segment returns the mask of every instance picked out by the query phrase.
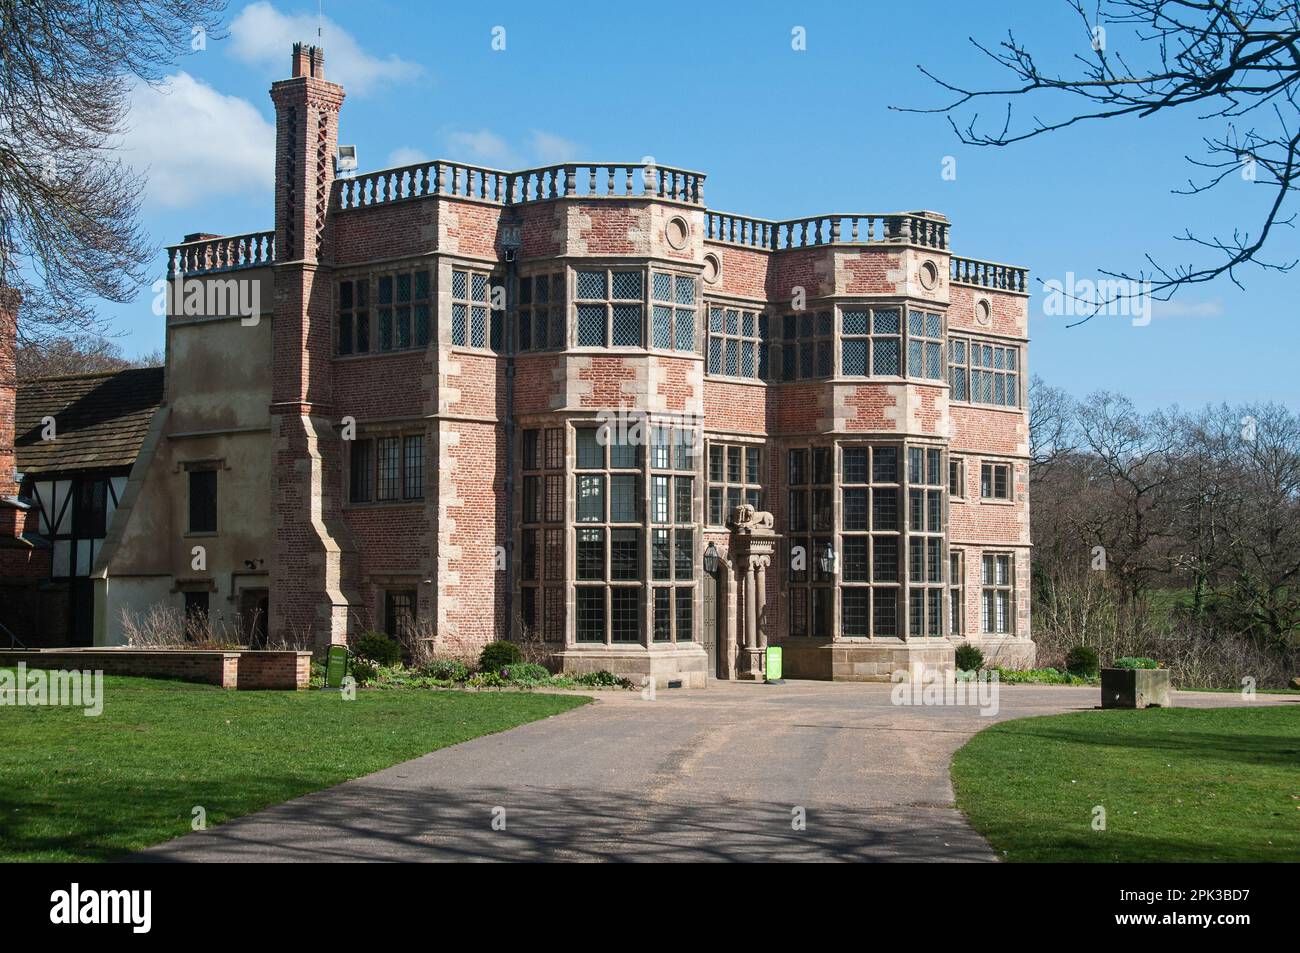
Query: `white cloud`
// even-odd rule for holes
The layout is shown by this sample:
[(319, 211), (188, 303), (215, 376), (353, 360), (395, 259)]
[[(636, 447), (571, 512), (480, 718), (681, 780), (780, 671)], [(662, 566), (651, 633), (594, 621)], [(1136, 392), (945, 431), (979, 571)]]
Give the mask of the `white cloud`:
[(530, 148), (535, 160), (542, 164), (550, 164), (573, 160), (577, 157), (580, 147), (572, 141), (558, 135), (540, 130), (533, 130), (531, 134)]
[(328, 79), (341, 84), (349, 94), (362, 96), (386, 84), (405, 82), (419, 77), (424, 71), (420, 65), (405, 61), (394, 55), (382, 59), (365, 52), (349, 33), (327, 18), (319, 20), (321, 36), (317, 38), (318, 17), (309, 14), (285, 15), (267, 2), (257, 2), (245, 7), (231, 24), (229, 30), (233, 54), (243, 62), (268, 67), (276, 78), (287, 78), (291, 45), (297, 41), (319, 43), (325, 51), (325, 74)]
[(1152, 318), (1215, 318), (1223, 316), (1224, 310), (1222, 302), (1217, 299), (1205, 301), (1179, 301), (1171, 300), (1167, 301), (1159, 300), (1152, 301)]
[(450, 150), (449, 159), (507, 167), (519, 164), (519, 160), (504, 138), (486, 129), (475, 131), (453, 131), (446, 136)]
[(273, 186), (275, 129), (248, 100), (222, 94), (184, 72), (166, 78), (158, 88), (142, 83), (134, 89), (127, 130), (118, 143), (124, 162), (148, 176), (145, 204), (172, 207), (187, 207), (217, 196), (270, 191)]
[(582, 147), (576, 143), (559, 135), (541, 130), (532, 130), (524, 143), (514, 144), (491, 129), (451, 131), (444, 136), (447, 159), (511, 170), (571, 161), (576, 158)]
[(394, 149), (389, 155), (386, 164), (386, 168), (394, 168), (428, 162), (430, 158), (426, 153), (421, 150), (405, 146)]

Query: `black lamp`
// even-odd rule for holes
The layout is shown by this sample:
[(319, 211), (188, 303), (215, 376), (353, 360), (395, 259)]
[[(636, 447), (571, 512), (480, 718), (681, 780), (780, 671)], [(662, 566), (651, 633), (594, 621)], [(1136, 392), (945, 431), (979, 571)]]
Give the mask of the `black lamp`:
[(703, 565), (705, 572), (712, 574), (717, 571), (719, 562), (719, 554), (714, 542), (710, 541), (707, 546), (703, 556)]
[(822, 573), (826, 575), (834, 575), (836, 570), (836, 554), (829, 540), (819, 557), (819, 562)]

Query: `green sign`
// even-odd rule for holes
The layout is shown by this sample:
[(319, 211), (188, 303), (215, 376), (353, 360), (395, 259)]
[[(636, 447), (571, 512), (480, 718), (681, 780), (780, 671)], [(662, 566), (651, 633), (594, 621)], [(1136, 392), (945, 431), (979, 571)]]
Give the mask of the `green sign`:
[(338, 688), (342, 686), (347, 667), (348, 653), (346, 646), (340, 645), (331, 645), (327, 651), (325, 674), (325, 687), (330, 688)]
[(766, 671), (765, 673), (766, 681), (771, 682), (782, 680), (782, 648), (778, 646), (774, 646), (768, 645), (766, 652)]

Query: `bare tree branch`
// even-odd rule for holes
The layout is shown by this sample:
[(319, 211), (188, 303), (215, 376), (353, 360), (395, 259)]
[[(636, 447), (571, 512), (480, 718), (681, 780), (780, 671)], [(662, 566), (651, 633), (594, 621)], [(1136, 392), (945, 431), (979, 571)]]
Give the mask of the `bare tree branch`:
[[(1012, 76), (1012, 83), (992, 89), (973, 89), (945, 81), (923, 66), (917, 68), (953, 97), (944, 105), (927, 109), (893, 107), (901, 111), (944, 114), (958, 138), (966, 145), (1004, 147), (1081, 124), (1129, 116), (1145, 118), (1173, 110), (1194, 110), (1200, 120), (1221, 122), (1223, 131), (1203, 138), (1206, 158), (1187, 160), (1212, 174), (1175, 192), (1194, 195), (1210, 191), (1240, 172), (1241, 179), (1273, 192), (1254, 228), (1234, 228), (1230, 236), (1199, 237), (1188, 231), (1174, 237), (1208, 253), (1210, 260), (1163, 264), (1148, 255), (1139, 271), (1102, 271), (1104, 275), (1130, 283), (1132, 289), (1105, 300), (1081, 302), (1091, 307), (1078, 325), (1117, 301), (1147, 293), (1165, 301), (1181, 288), (1226, 277), (1241, 287), (1238, 271), (1247, 265), (1278, 272), (1290, 272), (1300, 261), (1290, 258), (1269, 261), (1262, 254), (1278, 228), (1293, 227), (1295, 216), (1287, 207), (1300, 181), (1300, 109), (1296, 98), (1300, 80), (1300, 18), (1295, 0), (1099, 0), (1091, 16), (1081, 0), (1065, 0), (1081, 25), (1088, 52), (1071, 58), (1078, 71), (1064, 74), (1040, 67), (1033, 54), (1010, 33), (995, 49), (970, 39), (975, 48)], [(1026, 124), (1016, 124), (1012, 103), (1021, 100), (1073, 101), (1077, 106), (1045, 120), (1035, 113)], [(1134, 67), (1123, 53), (1111, 52), (1106, 30), (1123, 31), (1143, 63)], [(1005, 117), (991, 127), (982, 122), (977, 108), (983, 100), (1005, 104)], [(975, 108), (962, 125), (956, 118)], [(1243, 116), (1254, 124), (1239, 129)]]

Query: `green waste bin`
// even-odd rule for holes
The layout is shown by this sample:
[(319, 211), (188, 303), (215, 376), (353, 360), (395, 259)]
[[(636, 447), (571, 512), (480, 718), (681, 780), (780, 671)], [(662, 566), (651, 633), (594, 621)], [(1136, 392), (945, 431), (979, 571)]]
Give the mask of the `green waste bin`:
[(783, 681), (782, 674), (782, 648), (778, 646), (767, 646), (766, 653), (765, 680), (769, 683), (775, 683)]

